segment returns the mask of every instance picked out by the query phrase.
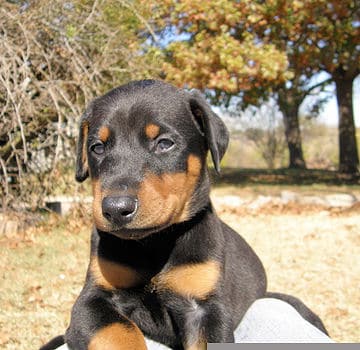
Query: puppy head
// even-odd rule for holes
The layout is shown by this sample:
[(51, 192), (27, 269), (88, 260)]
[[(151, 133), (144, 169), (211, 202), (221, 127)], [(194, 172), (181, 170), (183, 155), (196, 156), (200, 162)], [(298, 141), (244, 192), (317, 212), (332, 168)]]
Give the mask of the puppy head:
[(212, 110), (200, 93), (196, 91), (190, 93), (159, 81), (147, 80), (132, 82), (114, 89), (91, 103), (81, 118), (76, 167), (76, 179), (83, 182), (90, 174), (93, 190), (93, 212), (95, 224), (98, 230), (112, 233), (124, 239), (140, 239), (176, 223), (187, 221), (209, 203), (209, 183), (206, 168), (207, 151), (210, 150), (215, 168), (219, 172), (219, 165), (227, 147), (229, 137), (225, 126), (221, 120)]

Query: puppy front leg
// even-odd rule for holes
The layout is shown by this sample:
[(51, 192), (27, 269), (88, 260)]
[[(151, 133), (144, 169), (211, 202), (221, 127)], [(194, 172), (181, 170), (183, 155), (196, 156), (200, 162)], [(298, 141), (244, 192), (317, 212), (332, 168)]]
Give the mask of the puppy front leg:
[(161, 298), (165, 303), (178, 330), (179, 340), (185, 350), (205, 350), (207, 347), (207, 343), (234, 343), (233, 325), (231, 319), (222, 305), (211, 297), (207, 300), (196, 299), (188, 296), (182, 296), (171, 291), (161, 291)]
[(209, 300), (204, 307), (206, 308), (206, 315), (203, 321), (203, 329), (205, 337), (208, 343), (235, 343), (234, 334), (234, 326), (231, 317), (220, 300)]
[[(197, 302), (198, 306), (196, 307), (201, 308), (199, 320), (196, 320), (192, 312), (187, 314), (187, 319), (185, 330), (185, 332), (188, 336), (184, 344), (184, 348), (187, 350), (201, 350), (206, 349), (206, 343), (234, 343), (234, 338), (233, 325), (230, 316), (227, 314), (225, 309), (222, 304), (210, 298), (209, 300)], [(197, 335), (194, 336), (194, 332), (197, 328)]]
[(106, 296), (99, 293), (90, 293), (82, 292), (73, 309), (71, 318), (71, 322), (65, 336), (66, 343), (69, 345), (70, 349), (81, 350), (147, 350), (144, 337), (140, 329), (130, 320), (113, 309), (110, 303), (106, 298)]
[(219, 296), (217, 288), (221, 277), (221, 266), (219, 262), (214, 260), (209, 260), (202, 262), (177, 265), (169, 265), (158, 275), (152, 279), (153, 286), (164, 303), (171, 311), (173, 317), (179, 330), (182, 343), (186, 350), (198, 350), (206, 349), (206, 342), (234, 342), (233, 327), (230, 315), (226, 312), (223, 298)]

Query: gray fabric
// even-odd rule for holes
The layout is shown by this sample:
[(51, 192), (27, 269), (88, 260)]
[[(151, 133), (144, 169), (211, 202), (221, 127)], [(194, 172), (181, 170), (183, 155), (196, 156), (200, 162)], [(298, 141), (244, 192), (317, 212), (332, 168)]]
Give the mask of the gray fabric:
[[(254, 302), (245, 315), (243, 319), (235, 331), (235, 342), (238, 343), (334, 343), (331, 339), (307, 321), (289, 304), (281, 300), (270, 298), (264, 298)], [(148, 350), (165, 350), (170, 348), (153, 341), (146, 339)], [(70, 350), (65, 344), (56, 350)]]
[(268, 298), (264, 298), (254, 302), (245, 315), (235, 332), (235, 339), (236, 343), (334, 343), (331, 339), (307, 321), (289, 304), (278, 299)]

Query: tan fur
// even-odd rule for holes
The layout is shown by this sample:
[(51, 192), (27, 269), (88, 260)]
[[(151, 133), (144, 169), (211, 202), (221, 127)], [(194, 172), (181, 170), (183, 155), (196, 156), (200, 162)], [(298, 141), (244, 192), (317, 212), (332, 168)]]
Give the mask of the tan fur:
[(138, 214), (135, 221), (131, 222), (128, 226), (130, 228), (150, 228), (168, 225), (184, 221), (189, 218), (189, 206), (201, 169), (201, 162), (199, 158), (194, 155), (189, 155), (187, 162), (187, 171), (183, 173), (169, 173), (158, 176), (150, 173), (146, 175), (139, 189), (138, 196), (140, 205)]
[(187, 171), (188, 177), (187, 175), (188, 180), (187, 187), (186, 201), (184, 207), (184, 209), (181, 216), (179, 217), (178, 222), (182, 222), (188, 220), (189, 218), (189, 208), (192, 197), (196, 184), (197, 181), (201, 171), (201, 166), (202, 168), (201, 162), (199, 158), (191, 154), (190, 154), (188, 158), (188, 167)]
[(111, 229), (111, 224), (103, 217), (102, 212), (102, 202), (103, 198), (107, 195), (102, 190), (100, 181), (97, 179), (93, 179), (92, 181), (93, 197), (93, 216), (96, 227), (106, 232), (110, 231)]
[(127, 266), (118, 263), (112, 262), (102, 258), (95, 256), (91, 256), (90, 268), (91, 274), (94, 279), (96, 284), (108, 290), (121, 289), (133, 287), (138, 285), (141, 283), (142, 279), (141, 275), (133, 269)]
[(206, 262), (176, 266), (171, 268), (167, 271), (163, 271), (152, 279), (152, 282), (157, 290), (169, 289), (185, 297), (192, 297), (200, 299), (205, 299), (215, 288), (220, 276), (220, 266), (219, 262), (210, 260)]
[(110, 135), (110, 130), (107, 126), (103, 126), (99, 128), (98, 135), (101, 141), (105, 143), (108, 139)]
[[(135, 219), (127, 225), (127, 228), (141, 229), (165, 226), (185, 221), (189, 219), (189, 210), (190, 204), (195, 187), (199, 177), (202, 165), (200, 160), (197, 156), (190, 154), (187, 160), (187, 171), (182, 173), (166, 173), (159, 176), (151, 173), (147, 174), (141, 184), (139, 189), (138, 196), (140, 205)], [(103, 231), (108, 232), (112, 230), (112, 224), (105, 219), (102, 214), (102, 200), (108, 193), (102, 190), (100, 181), (94, 178), (92, 182), (93, 194), (93, 215), (96, 227)]]
[(194, 343), (189, 346), (184, 345), (185, 350), (206, 350), (207, 348), (207, 343), (205, 341), (201, 340), (198, 341)]
[(88, 350), (145, 350), (147, 349), (143, 335), (139, 328), (134, 324), (130, 325), (130, 326), (119, 323), (114, 323), (103, 328), (96, 332), (94, 336), (90, 341), (88, 348)]
[(83, 169), (86, 170), (88, 169), (88, 165), (87, 148), (87, 143), (88, 135), (89, 125), (87, 121), (84, 121), (81, 126), (81, 130), (83, 139), (82, 148), (82, 159)]
[(160, 131), (160, 127), (158, 125), (152, 124), (147, 124), (145, 128), (145, 132), (146, 136), (150, 139), (154, 139), (159, 135)]

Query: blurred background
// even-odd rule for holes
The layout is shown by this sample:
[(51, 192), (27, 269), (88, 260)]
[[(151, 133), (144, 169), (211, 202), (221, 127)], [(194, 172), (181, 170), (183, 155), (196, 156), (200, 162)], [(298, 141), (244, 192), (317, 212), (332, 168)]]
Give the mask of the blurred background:
[(89, 230), (91, 226), (91, 192), (88, 184), (77, 184), (74, 179), (75, 152), (79, 118), (89, 101), (114, 87), (135, 79), (153, 78), (165, 80), (180, 87), (201, 90), (230, 129), (231, 138), (229, 149), (222, 162), (222, 176), (213, 178), (212, 200), (220, 216), (248, 240), (262, 259), (268, 271), (270, 289), (295, 294), (320, 314), (334, 339), (343, 342), (360, 341), (360, 261), (360, 200), (358, 143), (360, 128), (360, 3), (356, 0), (268, 0), (217, 1), (181, 0), (107, 0), (43, 1), (0, 0), (0, 247), (1, 284), (0, 347), (6, 349), (27, 349), (36, 347), (67, 327), (71, 306), (81, 287), (87, 264)]

